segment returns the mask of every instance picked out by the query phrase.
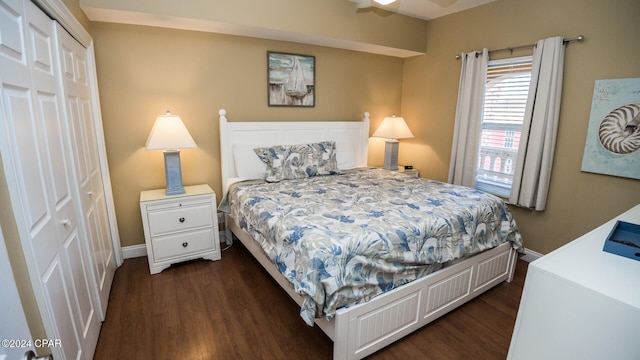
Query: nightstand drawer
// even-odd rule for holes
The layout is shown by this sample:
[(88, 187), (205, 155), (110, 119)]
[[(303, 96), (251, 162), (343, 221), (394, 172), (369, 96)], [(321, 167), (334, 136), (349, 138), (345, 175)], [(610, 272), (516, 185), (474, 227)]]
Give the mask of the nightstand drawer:
[(218, 229), (208, 228), (209, 229), (198, 230), (169, 236), (165, 236), (152, 239), (154, 256), (155, 261), (160, 261), (172, 258), (179, 257), (199, 252), (215, 250), (213, 242), (214, 236), (214, 232)]
[(169, 233), (188, 230), (207, 226), (211, 227), (212, 223), (212, 219), (214, 215), (210, 204), (204, 204), (202, 205), (183, 207), (178, 207), (170, 210), (158, 211), (152, 211), (148, 213), (149, 226), (150, 230), (150, 236), (154, 236)]

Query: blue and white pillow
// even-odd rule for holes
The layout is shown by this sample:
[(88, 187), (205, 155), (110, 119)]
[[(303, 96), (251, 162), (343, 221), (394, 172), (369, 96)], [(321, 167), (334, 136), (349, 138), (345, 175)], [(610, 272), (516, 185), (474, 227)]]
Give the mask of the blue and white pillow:
[(341, 173), (337, 165), (335, 145), (335, 141), (324, 141), (319, 143), (288, 145), (280, 145), (269, 147), (265, 147), (255, 148), (254, 151), (263, 162), (267, 164), (267, 172), (266, 181), (271, 182), (276, 182), (288, 179), (297, 179), (316, 176), (331, 175), (335, 175)]

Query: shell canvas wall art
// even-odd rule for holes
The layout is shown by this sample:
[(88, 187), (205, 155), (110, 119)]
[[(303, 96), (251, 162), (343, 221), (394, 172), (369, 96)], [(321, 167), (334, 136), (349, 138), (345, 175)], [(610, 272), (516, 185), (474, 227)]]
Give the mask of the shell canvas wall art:
[(640, 78), (628, 79), (596, 80), (595, 84), (587, 136), (581, 170), (586, 172), (590, 172), (630, 178), (640, 179)]

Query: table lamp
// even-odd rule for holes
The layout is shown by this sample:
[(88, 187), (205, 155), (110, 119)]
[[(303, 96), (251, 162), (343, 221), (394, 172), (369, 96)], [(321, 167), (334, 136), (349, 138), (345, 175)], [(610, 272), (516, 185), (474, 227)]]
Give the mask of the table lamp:
[(168, 195), (184, 194), (185, 190), (182, 184), (182, 180), (179, 149), (192, 148), (197, 148), (196, 144), (179, 116), (171, 114), (168, 110), (165, 115), (158, 116), (146, 142), (146, 150), (164, 150), (164, 157), (166, 181), (167, 186), (166, 193)]
[(386, 139), (384, 162), (383, 168), (387, 170), (398, 170), (398, 152), (399, 144), (398, 139), (414, 138), (414, 136), (408, 127), (405, 121), (402, 117), (397, 117), (394, 115), (391, 117), (386, 117), (377, 129), (372, 136)]

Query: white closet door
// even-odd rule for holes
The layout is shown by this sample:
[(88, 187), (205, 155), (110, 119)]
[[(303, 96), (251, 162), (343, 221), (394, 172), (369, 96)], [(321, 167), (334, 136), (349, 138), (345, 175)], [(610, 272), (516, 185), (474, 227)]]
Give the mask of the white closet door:
[(62, 346), (51, 349), (56, 359), (92, 359), (100, 328), (100, 324), (92, 294), (86, 247), (86, 237), (80, 225), (82, 217), (77, 207), (78, 202), (72, 162), (66, 147), (69, 141), (63, 109), (64, 101), (59, 80), (54, 24), (45, 14), (29, 1), (19, 0), (0, 0), (0, 56), (1, 114), (0, 149), (15, 216), (36, 297), (48, 338), (60, 339)]
[(116, 267), (115, 256), (110, 234), (109, 221), (107, 215), (107, 208), (97, 147), (95, 122), (92, 116), (92, 100), (89, 82), (89, 73), (96, 70), (91, 68), (87, 61), (87, 50), (64, 30), (61, 26), (57, 25), (57, 29), (59, 45), (60, 63), (65, 95), (65, 102), (72, 140), (71, 143), (76, 172), (76, 179), (79, 186), (79, 196), (90, 247), (90, 257), (92, 261), (92, 276), (96, 279), (98, 303), (97, 307), (103, 321), (106, 314), (108, 298)]

